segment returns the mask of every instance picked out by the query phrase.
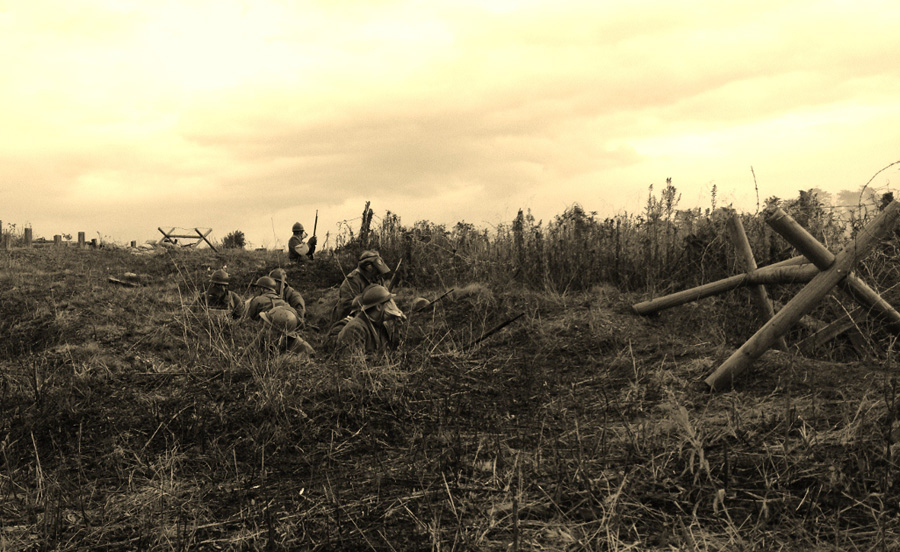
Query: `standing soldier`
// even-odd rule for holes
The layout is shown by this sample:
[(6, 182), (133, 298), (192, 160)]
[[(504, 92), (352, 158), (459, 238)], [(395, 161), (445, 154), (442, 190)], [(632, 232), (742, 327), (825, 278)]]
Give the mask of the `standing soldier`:
[(212, 311), (219, 311), (227, 314), (236, 319), (242, 317), (245, 311), (245, 304), (237, 293), (227, 289), (230, 282), (230, 277), (224, 269), (218, 269), (212, 273), (210, 280), (210, 285), (206, 291), (199, 299), (200, 304)]
[(310, 237), (305, 244), (303, 240), (308, 236), (300, 222), (295, 222), (292, 228), (292, 235), (288, 243), (288, 252), (290, 261), (298, 263), (303, 263), (308, 259), (312, 259), (315, 251), (317, 240), (315, 236)]
[(379, 354), (385, 352), (394, 345), (390, 326), (395, 322), (406, 318), (404, 314), (395, 303), (394, 296), (384, 286), (375, 284), (368, 287), (360, 297), (358, 302), (360, 310), (341, 330), (336, 339), (336, 348), (340, 351), (358, 354)]
[(340, 320), (351, 313), (353, 300), (360, 295), (367, 286), (374, 284), (385, 286), (387, 282), (385, 275), (390, 272), (390, 268), (386, 265), (377, 251), (365, 250), (360, 256), (357, 267), (347, 275), (339, 289), (337, 302), (332, 310), (331, 317), (332, 324)]
[(285, 270), (281, 268), (276, 268), (270, 272), (269, 276), (276, 282), (276, 293), (292, 307), (297, 313), (301, 321), (304, 319), (306, 311), (305, 301), (300, 293), (289, 285), (286, 280), (287, 275)]

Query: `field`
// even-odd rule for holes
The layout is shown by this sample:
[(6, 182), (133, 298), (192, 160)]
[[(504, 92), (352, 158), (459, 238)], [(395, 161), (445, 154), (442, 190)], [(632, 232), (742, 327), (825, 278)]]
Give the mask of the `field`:
[[(430, 313), (411, 317), (404, 347), (379, 363), (277, 354), (260, 343), (260, 327), (251, 322), (227, 322), (187, 307), (217, 267), (227, 266), (238, 292), (247, 297), (251, 281), (288, 261), (281, 251), (163, 249), (141, 256), (121, 247), (0, 250), (0, 550), (900, 550), (900, 403), (893, 338), (875, 326), (863, 326), (870, 347), (863, 352), (841, 337), (819, 351), (770, 351), (727, 393), (710, 393), (697, 385), (761, 324), (744, 289), (644, 318), (631, 313), (632, 303), (734, 272), (734, 261), (715, 211), (682, 216), (660, 201), (656, 218), (598, 220), (575, 208), (545, 226), (524, 215), (491, 236), (462, 224), (449, 230), (422, 222), (407, 228), (388, 213), (379, 228), (363, 228), (307, 267), (288, 267), (288, 280), (303, 293), (315, 323), (361, 246), (378, 247), (391, 265), (404, 259), (398, 303), (455, 290)], [(859, 273), (896, 305), (896, 236), (883, 244)], [(793, 254), (749, 215), (745, 221), (761, 265)], [(480, 344), (470, 345), (482, 332), (522, 312), (524, 316)], [(844, 306), (837, 295), (813, 314), (828, 322)], [(827, 241), (836, 223), (809, 218), (803, 222)], [(141, 287), (120, 286), (107, 279), (137, 273)], [(783, 302), (798, 288), (772, 290)], [(804, 337), (800, 327), (787, 340), (794, 344)], [(319, 334), (308, 331), (309, 342), (320, 345)]]

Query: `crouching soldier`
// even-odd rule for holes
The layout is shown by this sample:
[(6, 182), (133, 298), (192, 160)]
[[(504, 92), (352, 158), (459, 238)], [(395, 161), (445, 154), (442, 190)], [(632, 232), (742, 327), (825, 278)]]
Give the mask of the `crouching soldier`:
[(269, 276), (276, 282), (276, 293), (292, 307), (300, 317), (301, 325), (305, 317), (306, 309), (305, 301), (300, 293), (289, 285), (286, 280), (287, 276), (286, 271), (281, 268), (276, 268), (270, 272)]
[(350, 272), (340, 286), (337, 301), (332, 310), (331, 317), (332, 324), (351, 314), (353, 309), (352, 302), (369, 286), (375, 284), (383, 286), (387, 285), (386, 274), (390, 273), (390, 268), (386, 265), (377, 251), (368, 250), (361, 253), (357, 268)]
[(315, 352), (312, 346), (296, 331), (301, 321), (294, 310), (284, 306), (277, 306), (269, 311), (261, 312), (259, 316), (269, 327), (271, 340), (274, 340), (279, 351), (293, 353), (304, 353), (311, 356)]
[(218, 269), (212, 273), (209, 286), (203, 295), (199, 297), (199, 304), (203, 307), (230, 317), (234, 319), (240, 318), (244, 315), (246, 306), (244, 302), (238, 294), (228, 289), (230, 281), (230, 277), (224, 269)]
[(278, 350), (292, 352), (305, 352), (312, 355), (313, 349), (296, 331), (300, 324), (300, 317), (295, 309), (278, 295), (277, 284), (273, 278), (265, 276), (258, 279), (254, 285), (259, 289), (259, 294), (248, 302), (246, 315), (252, 320), (262, 320), (269, 329), (269, 337), (275, 340)]
[(406, 318), (404, 314), (395, 303), (394, 296), (384, 286), (375, 284), (366, 288), (358, 300), (359, 312), (345, 324), (336, 337), (335, 349), (339, 351), (354, 354), (381, 354), (394, 347), (393, 331), (392, 326)]

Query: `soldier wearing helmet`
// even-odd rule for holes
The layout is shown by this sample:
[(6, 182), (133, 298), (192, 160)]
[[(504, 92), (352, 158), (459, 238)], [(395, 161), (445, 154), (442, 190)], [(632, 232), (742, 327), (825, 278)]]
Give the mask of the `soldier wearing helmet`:
[(277, 285), (274, 279), (268, 276), (258, 278), (254, 285), (258, 291), (258, 295), (254, 297), (247, 303), (246, 316), (253, 320), (261, 319), (260, 314), (264, 312), (268, 312), (277, 307), (284, 307), (292, 311), (299, 321), (299, 316), (294, 308), (286, 301), (278, 295)]
[(280, 351), (298, 353), (313, 354), (314, 350), (311, 345), (302, 338), (296, 331), (301, 323), (296, 311), (286, 306), (276, 306), (270, 310), (259, 313), (259, 318), (264, 321), (268, 328), (270, 338), (277, 339), (276, 346)]
[(340, 287), (337, 301), (332, 310), (331, 319), (332, 324), (351, 314), (353, 300), (362, 293), (366, 287), (375, 284), (382, 286), (387, 284), (386, 274), (390, 273), (390, 269), (385, 263), (377, 251), (367, 250), (360, 255), (357, 267), (347, 275)]
[(276, 291), (282, 299), (284, 299), (297, 313), (301, 320), (305, 317), (306, 309), (305, 301), (300, 293), (290, 286), (286, 281), (287, 275), (285, 270), (281, 268), (276, 268), (268, 274), (276, 282)]
[(360, 309), (356, 316), (349, 320), (337, 336), (336, 343), (338, 350), (368, 354), (373, 353), (382, 353), (393, 347), (394, 343), (392, 338), (391, 325), (406, 318), (395, 302), (394, 297), (383, 285), (374, 284), (367, 287), (360, 296), (358, 303)]
[(315, 252), (317, 241), (315, 236), (310, 237), (304, 244), (304, 241), (308, 235), (305, 231), (303, 225), (299, 222), (295, 222), (292, 228), (292, 235), (288, 243), (288, 253), (290, 262), (302, 263), (308, 259), (312, 259)]
[(218, 269), (212, 273), (210, 280), (210, 284), (206, 291), (199, 299), (201, 304), (212, 311), (219, 311), (227, 314), (236, 319), (244, 315), (245, 308), (245, 304), (237, 293), (227, 289), (230, 282), (230, 277), (224, 269)]

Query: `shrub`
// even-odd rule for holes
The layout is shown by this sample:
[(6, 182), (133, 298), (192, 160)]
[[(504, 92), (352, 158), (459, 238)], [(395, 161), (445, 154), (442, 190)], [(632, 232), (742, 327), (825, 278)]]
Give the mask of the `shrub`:
[(229, 249), (243, 249), (246, 245), (244, 233), (239, 230), (235, 230), (224, 237), (222, 244), (223, 247)]

